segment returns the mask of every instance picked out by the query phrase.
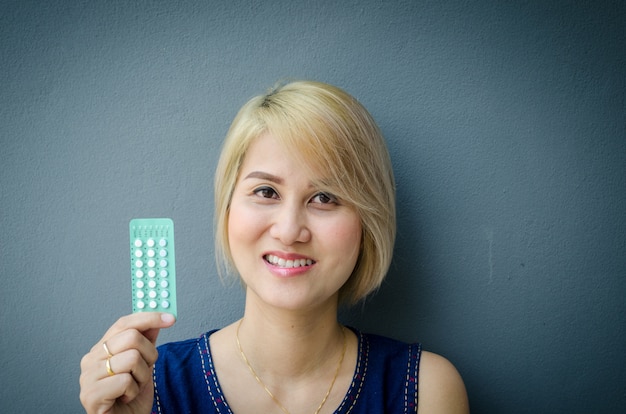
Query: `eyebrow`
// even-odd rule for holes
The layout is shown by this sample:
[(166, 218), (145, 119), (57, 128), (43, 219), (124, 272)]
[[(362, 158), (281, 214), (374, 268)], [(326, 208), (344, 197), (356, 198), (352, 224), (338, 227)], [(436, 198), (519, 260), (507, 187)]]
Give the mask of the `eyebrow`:
[[(270, 181), (276, 184), (281, 185), (285, 182), (282, 178), (272, 174), (266, 172), (260, 171), (254, 171), (250, 173), (243, 179), (250, 179), (250, 178)], [(308, 188), (313, 188), (314, 186), (311, 182), (308, 186)]]
[(245, 179), (253, 178), (257, 179), (266, 180), (273, 182), (277, 184), (281, 184), (283, 183), (283, 179), (279, 177), (272, 174), (260, 171), (253, 171), (246, 176)]

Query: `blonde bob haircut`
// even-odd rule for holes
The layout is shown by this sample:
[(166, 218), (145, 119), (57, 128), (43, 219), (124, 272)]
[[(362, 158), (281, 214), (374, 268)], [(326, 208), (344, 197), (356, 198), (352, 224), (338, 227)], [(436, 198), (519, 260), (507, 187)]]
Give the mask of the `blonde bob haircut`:
[(306, 173), (316, 180), (313, 184), (337, 197), (341, 202), (353, 207), (361, 220), (362, 236), (359, 258), (349, 279), (339, 292), (340, 302), (355, 303), (379, 288), (386, 274), (391, 261), (396, 231), (395, 186), (390, 159), (382, 134), (370, 114), (356, 99), (337, 87), (313, 81), (298, 81), (278, 86), (266, 94), (252, 98), (239, 111), (229, 129), (223, 145), (215, 176), (215, 251), (220, 274), (235, 270), (229, 246), (228, 229), (228, 216), (231, 199), (245, 155), (252, 140), (268, 132), (291, 152)]

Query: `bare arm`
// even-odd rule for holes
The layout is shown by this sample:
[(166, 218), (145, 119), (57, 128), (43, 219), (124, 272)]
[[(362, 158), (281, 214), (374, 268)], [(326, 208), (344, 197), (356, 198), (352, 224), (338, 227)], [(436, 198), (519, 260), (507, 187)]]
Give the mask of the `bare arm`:
[(462, 379), (455, 367), (446, 359), (436, 354), (428, 352), (423, 352), (420, 363), (419, 384), (419, 397), (418, 414), (469, 414), (469, 405), (466, 390)]

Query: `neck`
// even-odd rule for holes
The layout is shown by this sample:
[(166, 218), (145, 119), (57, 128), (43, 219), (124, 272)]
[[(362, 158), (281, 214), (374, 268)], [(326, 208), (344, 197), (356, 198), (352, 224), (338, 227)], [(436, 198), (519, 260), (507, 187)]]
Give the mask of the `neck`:
[(273, 382), (273, 378), (289, 378), (296, 379), (328, 369), (329, 364), (334, 366), (343, 347), (344, 335), (341, 327), (337, 320), (337, 299), (333, 298), (331, 302), (313, 309), (293, 311), (259, 306), (251, 295), (247, 295), (244, 317), (239, 328), (240, 344), (246, 356), (259, 375), (269, 382)]

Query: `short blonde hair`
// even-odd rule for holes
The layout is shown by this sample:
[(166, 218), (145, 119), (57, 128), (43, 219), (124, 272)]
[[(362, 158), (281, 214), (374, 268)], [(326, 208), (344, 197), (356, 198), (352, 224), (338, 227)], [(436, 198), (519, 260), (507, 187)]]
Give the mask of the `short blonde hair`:
[(232, 123), (225, 139), (215, 175), (215, 228), (216, 256), (220, 272), (234, 270), (228, 236), (228, 218), (230, 202), (247, 149), (254, 139), (265, 133), (269, 133), (287, 147), (311, 176), (322, 179), (318, 184), (355, 209), (361, 220), (362, 236), (360, 253), (353, 273), (340, 291), (341, 302), (356, 303), (378, 288), (386, 275), (391, 261), (396, 231), (395, 186), (390, 159), (382, 134), (370, 114), (356, 99), (337, 87), (313, 81), (297, 81), (277, 87), (266, 94), (252, 98), (242, 107)]

